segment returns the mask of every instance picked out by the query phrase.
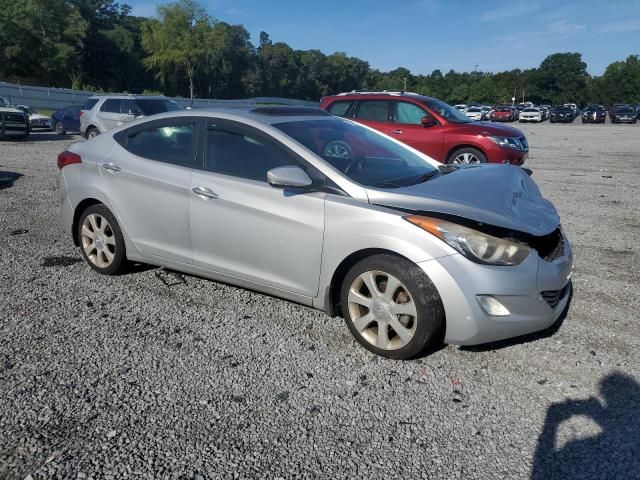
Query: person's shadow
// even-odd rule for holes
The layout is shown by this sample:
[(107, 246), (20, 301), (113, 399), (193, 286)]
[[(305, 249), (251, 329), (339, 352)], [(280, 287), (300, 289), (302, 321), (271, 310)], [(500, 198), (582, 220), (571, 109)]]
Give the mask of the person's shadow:
[[(553, 479), (580, 480), (615, 479), (640, 479), (640, 385), (630, 376), (619, 371), (605, 377), (600, 381), (599, 390), (604, 403), (594, 397), (584, 400), (570, 400), (554, 404), (549, 407), (543, 430), (539, 437), (531, 475), (532, 480)], [(595, 422), (600, 428), (601, 432), (595, 436), (570, 440), (561, 447), (557, 448), (557, 435), (561, 424), (575, 416), (583, 416)]]

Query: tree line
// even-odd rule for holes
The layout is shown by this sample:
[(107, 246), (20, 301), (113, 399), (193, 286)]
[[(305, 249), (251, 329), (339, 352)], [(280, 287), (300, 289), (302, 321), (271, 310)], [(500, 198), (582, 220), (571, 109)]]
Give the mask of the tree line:
[(590, 76), (580, 53), (556, 53), (549, 56), (537, 68), (499, 72), (443, 72), (436, 70), (427, 75), (415, 75), (404, 67), (385, 72), (372, 68), (367, 61), (339, 52), (327, 55), (319, 50), (295, 50), (283, 42), (273, 42), (266, 32), (261, 32), (258, 45), (254, 45), (247, 30), (241, 25), (234, 25), (212, 18), (196, 0), (178, 0), (157, 6), (157, 19), (132, 16), (130, 6), (110, 0), (0, 0), (0, 79), (40, 85), (100, 91), (143, 93), (162, 93), (172, 96), (211, 98), (242, 98), (258, 96), (272, 96), (316, 100), (323, 96), (356, 89), (383, 90), (401, 90), (406, 85), (407, 90), (439, 98), (451, 103), (510, 103), (512, 96), (538, 103), (558, 104), (566, 102), (611, 104), (620, 102), (640, 103), (640, 57), (636, 55), (611, 63), (601, 76)]

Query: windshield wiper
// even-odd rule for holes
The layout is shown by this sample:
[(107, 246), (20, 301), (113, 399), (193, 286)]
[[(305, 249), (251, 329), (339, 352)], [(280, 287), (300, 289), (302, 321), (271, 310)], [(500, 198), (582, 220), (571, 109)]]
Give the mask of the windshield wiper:
[(417, 178), (415, 182), (413, 184), (423, 183), (427, 181), (436, 176), (440, 175), (442, 172), (438, 169), (431, 171), (424, 174)]

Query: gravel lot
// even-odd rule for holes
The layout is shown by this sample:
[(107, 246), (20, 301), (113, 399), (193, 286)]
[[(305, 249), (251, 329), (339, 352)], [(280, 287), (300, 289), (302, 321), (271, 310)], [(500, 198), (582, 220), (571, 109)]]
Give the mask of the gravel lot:
[(55, 156), (77, 138), (37, 132), (28, 142), (0, 142), (0, 478), (386, 478), (561, 479), (640, 478), (640, 346), (638, 322), (640, 307), (640, 128), (626, 125), (545, 124), (520, 125), (532, 144), (528, 164), (545, 195), (557, 205), (575, 252), (574, 297), (569, 314), (558, 331), (478, 348), (447, 346), (419, 360), (398, 363), (373, 356), (355, 344), (342, 320), (292, 303), (210, 281), (149, 267), (116, 278), (94, 274), (58, 224)]

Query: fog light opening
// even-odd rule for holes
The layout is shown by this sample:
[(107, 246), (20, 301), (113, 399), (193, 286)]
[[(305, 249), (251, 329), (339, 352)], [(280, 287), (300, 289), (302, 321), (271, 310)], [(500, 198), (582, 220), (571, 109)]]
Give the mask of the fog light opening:
[(510, 311), (498, 300), (494, 297), (490, 295), (477, 295), (476, 297), (479, 304), (485, 313), (490, 316), (497, 316), (501, 317), (510, 315)]

